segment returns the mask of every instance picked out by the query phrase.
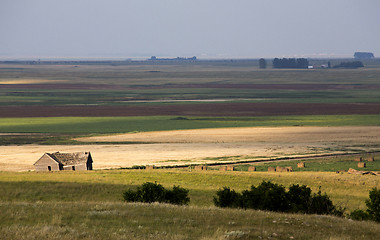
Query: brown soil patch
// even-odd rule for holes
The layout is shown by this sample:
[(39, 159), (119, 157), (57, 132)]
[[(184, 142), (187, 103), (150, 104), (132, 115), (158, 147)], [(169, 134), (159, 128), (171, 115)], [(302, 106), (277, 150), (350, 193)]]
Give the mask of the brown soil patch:
[(148, 116), (161, 115), (194, 116), (274, 116), (297, 115), (328, 115), (351, 114), (380, 114), (380, 103), (356, 103), (334, 104), (310, 103), (311, 104), (295, 103), (205, 103), (201, 104), (180, 104), (158, 105), (147, 105), (141, 106), (137, 105), (121, 106), (90, 106), (86, 105), (82, 106), (0, 106), (0, 117), (47, 117), (70, 116)]

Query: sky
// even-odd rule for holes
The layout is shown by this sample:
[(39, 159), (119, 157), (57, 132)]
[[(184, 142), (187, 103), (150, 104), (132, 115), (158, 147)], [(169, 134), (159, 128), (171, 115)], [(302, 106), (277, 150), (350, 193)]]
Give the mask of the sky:
[(226, 58), (319, 57), (352, 57), (355, 51), (364, 51), (373, 52), (376, 57), (380, 57), (380, 0), (374, 0), (161, 0), (0, 0), (0, 59), (38, 58), (141, 58), (153, 56), (162, 57), (171, 57)]

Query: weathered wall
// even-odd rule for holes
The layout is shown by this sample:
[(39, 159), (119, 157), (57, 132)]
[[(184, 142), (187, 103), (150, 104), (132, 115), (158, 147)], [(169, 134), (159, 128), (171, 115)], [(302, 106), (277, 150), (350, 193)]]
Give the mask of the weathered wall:
[(34, 165), (37, 172), (42, 171), (49, 171), (49, 166), (51, 167), (50, 171), (59, 171), (59, 165), (55, 160), (51, 159), (48, 155), (44, 154)]

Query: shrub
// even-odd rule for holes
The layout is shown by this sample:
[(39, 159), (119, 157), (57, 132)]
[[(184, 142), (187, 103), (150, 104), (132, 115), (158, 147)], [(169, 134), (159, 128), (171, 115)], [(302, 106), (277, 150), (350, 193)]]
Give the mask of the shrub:
[(140, 198), (139, 194), (136, 192), (138, 191), (128, 190), (123, 193), (123, 199), (128, 202), (134, 202), (141, 201)]
[(225, 187), (222, 189), (217, 191), (217, 196), (213, 199), (215, 206), (222, 207), (240, 207), (241, 197), (241, 195), (237, 193), (233, 190), (229, 190), (231, 189), (227, 187)]
[(188, 194), (189, 190), (182, 188), (178, 186), (173, 186), (173, 190), (167, 190), (166, 193), (165, 197), (165, 201), (172, 204), (182, 205), (186, 205), (189, 203), (190, 199), (188, 196)]
[(326, 194), (322, 195), (320, 189), (317, 194), (311, 194), (311, 189), (304, 185), (303, 186), (295, 185), (290, 185), (288, 193), (282, 185), (275, 184), (270, 182), (263, 181), (260, 185), (256, 187), (252, 185), (250, 190), (246, 190), (239, 194), (227, 187), (225, 187), (217, 192), (217, 196), (214, 197), (214, 204), (219, 207), (247, 208), (283, 212), (297, 212), (313, 214), (332, 214), (342, 216), (345, 209), (339, 209), (334, 206), (332, 202)]
[(353, 210), (355, 211), (351, 212), (349, 216), (348, 216), (350, 219), (362, 221), (363, 220), (370, 220), (371, 218), (369, 214), (365, 211), (361, 210)]
[(311, 192), (312, 192), (310, 188), (304, 185), (300, 186), (298, 184), (296, 185), (291, 185), (289, 188), (288, 195), (287, 193), (290, 206), (290, 211), (293, 212), (305, 213), (309, 213), (310, 205), (311, 207), (312, 197)]
[(311, 199), (311, 203), (307, 213), (314, 214), (329, 214), (340, 215), (340, 214), (336, 209), (332, 202), (329, 198), (326, 193), (322, 195), (320, 190), (319, 189), (318, 193), (313, 195)]
[(289, 209), (289, 205), (287, 196), (285, 188), (281, 185), (276, 184), (269, 182), (263, 181), (257, 188), (251, 187), (251, 191), (258, 191), (252, 195), (256, 196), (260, 196), (260, 198), (258, 202), (258, 204), (254, 209), (268, 210), (273, 211), (279, 211), (283, 212), (288, 210)]
[(370, 216), (371, 219), (375, 221), (380, 222), (380, 189), (374, 188), (369, 192), (369, 199), (366, 200), (367, 211)]
[(137, 192), (140, 197), (141, 201), (144, 202), (150, 203), (155, 202), (164, 202), (165, 200), (165, 193), (166, 195), (165, 189), (162, 185), (155, 183), (147, 182), (142, 185), (142, 187)]
[(188, 204), (190, 199), (188, 195), (189, 190), (182, 188), (178, 186), (173, 186), (173, 190), (169, 190), (165, 189), (162, 185), (156, 183), (146, 182), (140, 187), (138, 187), (136, 191), (128, 190), (123, 193), (123, 197), (125, 201), (130, 202), (144, 202), (148, 203), (157, 202), (163, 202), (173, 204), (181, 205)]

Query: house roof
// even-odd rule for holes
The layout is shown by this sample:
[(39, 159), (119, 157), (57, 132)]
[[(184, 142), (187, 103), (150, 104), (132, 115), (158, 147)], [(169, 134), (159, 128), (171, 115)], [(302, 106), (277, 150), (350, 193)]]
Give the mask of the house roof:
[(78, 164), (85, 163), (87, 162), (90, 156), (90, 152), (82, 152), (68, 153), (64, 153), (57, 152), (53, 153), (46, 153), (47, 155), (59, 163), (60, 163), (65, 166)]

